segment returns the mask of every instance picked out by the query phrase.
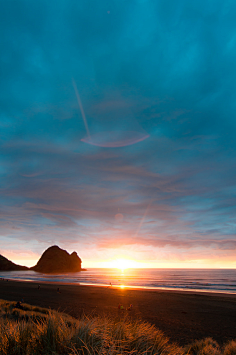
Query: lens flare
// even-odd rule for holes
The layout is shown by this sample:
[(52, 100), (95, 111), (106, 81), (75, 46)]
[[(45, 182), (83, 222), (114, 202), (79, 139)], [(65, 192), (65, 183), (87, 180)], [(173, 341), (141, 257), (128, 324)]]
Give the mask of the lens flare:
[(123, 147), (135, 144), (144, 140), (148, 138), (149, 136), (150, 135), (134, 131), (108, 131), (110, 132), (106, 132), (96, 133), (80, 140), (84, 142), (95, 146), (97, 146), (107, 148), (114, 148)]
[(115, 216), (115, 220), (118, 222), (122, 222), (124, 217), (123, 214), (119, 213), (118, 212)]
[[(75, 92), (77, 100), (84, 123), (87, 134), (85, 138), (81, 139), (81, 141), (91, 145), (107, 148), (114, 148), (123, 147), (135, 144), (144, 140), (148, 138), (149, 136), (146, 131), (144, 131), (140, 126), (137, 130), (137, 123), (132, 119), (130, 123), (133, 130), (129, 130), (127, 124), (127, 118), (116, 108), (113, 112), (109, 112), (109, 120), (106, 120), (106, 123), (110, 125), (110, 122), (112, 122), (112, 127), (104, 127), (98, 132), (91, 134), (81, 100), (75, 80), (72, 77), (72, 82)], [(117, 126), (117, 122), (119, 123)]]

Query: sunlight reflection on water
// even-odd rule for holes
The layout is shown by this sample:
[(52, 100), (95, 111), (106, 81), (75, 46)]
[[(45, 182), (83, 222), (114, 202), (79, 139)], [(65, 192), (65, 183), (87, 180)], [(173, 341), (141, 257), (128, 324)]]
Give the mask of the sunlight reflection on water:
[(236, 269), (148, 269), (128, 269), (122, 270), (109, 268), (111, 269), (89, 269), (86, 271), (57, 275), (50, 275), (38, 273), (31, 271), (23, 271), (1, 272), (0, 277), (7, 279), (42, 282), (50, 282), (71, 283), (79, 285), (97, 285), (109, 287), (115, 286), (121, 288), (121, 289), (129, 287), (133, 288), (156, 289), (192, 290), (212, 292), (217, 292), (236, 293)]

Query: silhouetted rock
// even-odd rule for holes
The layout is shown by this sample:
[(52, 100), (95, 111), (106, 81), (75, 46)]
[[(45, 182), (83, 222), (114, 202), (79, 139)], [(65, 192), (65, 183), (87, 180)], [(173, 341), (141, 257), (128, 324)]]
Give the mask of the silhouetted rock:
[(25, 266), (21, 266), (16, 264), (12, 262), (6, 258), (4, 256), (0, 255), (0, 271), (18, 271), (23, 270), (21, 271), (28, 270), (29, 270), (29, 268)]
[(61, 249), (57, 246), (52, 246), (47, 249), (42, 255), (37, 264), (30, 269), (38, 272), (47, 273), (60, 273), (73, 272), (77, 272), (82, 270), (81, 265), (82, 261), (78, 256), (76, 252), (74, 252), (70, 255), (66, 250)]

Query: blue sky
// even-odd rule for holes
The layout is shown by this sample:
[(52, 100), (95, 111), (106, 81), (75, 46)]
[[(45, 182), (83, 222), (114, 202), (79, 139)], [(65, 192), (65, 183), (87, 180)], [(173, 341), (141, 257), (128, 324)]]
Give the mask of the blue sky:
[(51, 245), (56, 244), (69, 251), (77, 250), (85, 266), (106, 266), (106, 262), (115, 258), (126, 258), (141, 261), (143, 266), (168, 267), (236, 267), (236, 166), (235, 162), (236, 96), (236, 5), (234, 1), (161, 1), (157, 0), (105, 1), (0, 1), (1, 50), (0, 77), (0, 253), (18, 262), (33, 265), (41, 253)]

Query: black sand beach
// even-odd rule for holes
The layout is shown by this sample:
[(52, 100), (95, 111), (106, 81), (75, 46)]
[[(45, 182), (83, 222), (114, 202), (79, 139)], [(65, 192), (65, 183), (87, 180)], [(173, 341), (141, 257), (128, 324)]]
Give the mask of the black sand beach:
[[(82, 286), (51, 284), (41, 284), (39, 290), (37, 283), (11, 281), (6, 281), (0, 280), (0, 298), (5, 300), (16, 301), (20, 300), (24, 297), (24, 302), (33, 305), (55, 309), (69, 314), (75, 317), (79, 317), (83, 315), (109, 315), (113, 317), (130, 317), (147, 321), (163, 331), (171, 340), (181, 345), (184, 345), (196, 339), (201, 339), (207, 337), (211, 337), (221, 344), (229, 340), (236, 338), (236, 295), (216, 294), (154, 290), (144, 290), (122, 289), (110, 287)], [(122, 304), (126, 308), (131, 304), (134, 306), (132, 311), (125, 310), (123, 311), (118, 311), (118, 304)], [(60, 292), (56, 292), (59, 286)]]

